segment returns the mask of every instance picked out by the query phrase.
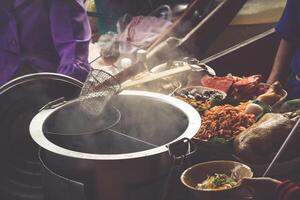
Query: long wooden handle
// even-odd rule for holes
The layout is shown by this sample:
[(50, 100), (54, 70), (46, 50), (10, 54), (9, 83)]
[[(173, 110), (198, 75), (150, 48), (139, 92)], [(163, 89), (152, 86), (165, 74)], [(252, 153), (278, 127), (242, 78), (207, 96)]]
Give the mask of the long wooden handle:
[(183, 21), (187, 20), (188, 16), (189, 18), (193, 13), (203, 2), (200, 0), (194, 0), (188, 7), (184, 12), (169, 28), (148, 48), (148, 51), (150, 51), (160, 43), (167, 39), (168, 37), (172, 36), (173, 33), (176, 28), (181, 25)]
[(125, 82), (132, 77), (133, 77), (138, 74), (144, 71), (145, 71), (145, 64), (144, 66), (143, 62), (138, 62), (133, 65), (125, 69), (123, 69), (119, 72), (113, 75), (121, 84), (124, 82)]
[(125, 88), (131, 87), (142, 84), (150, 82), (163, 78), (176, 75), (182, 73), (186, 72), (190, 70), (191, 70), (191, 68), (190, 66), (186, 64), (181, 67), (176, 68), (172, 69), (157, 73), (151, 73), (147, 76), (144, 78), (137, 80), (131, 80), (125, 81), (122, 85), (122, 89), (127, 89)]

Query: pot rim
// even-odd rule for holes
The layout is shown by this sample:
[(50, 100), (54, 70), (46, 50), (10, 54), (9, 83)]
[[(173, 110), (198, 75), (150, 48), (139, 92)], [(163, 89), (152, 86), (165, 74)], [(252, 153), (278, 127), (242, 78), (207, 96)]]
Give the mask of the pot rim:
[(168, 151), (167, 145), (172, 143), (183, 138), (187, 138), (191, 139), (195, 135), (199, 129), (201, 124), (201, 118), (199, 114), (193, 107), (186, 103), (173, 97), (157, 93), (142, 91), (129, 90), (125, 90), (118, 94), (121, 95), (141, 96), (160, 101), (174, 106), (182, 111), (187, 117), (189, 122), (187, 127), (185, 131), (177, 138), (164, 145), (151, 149), (132, 153), (116, 154), (99, 154), (85, 153), (77, 151), (66, 149), (55, 144), (48, 140), (45, 136), (43, 132), (43, 124), (48, 117), (54, 112), (62, 106), (57, 107), (53, 109), (45, 109), (39, 112), (32, 120), (29, 128), (31, 137), (38, 145), (47, 150), (53, 153), (68, 157), (74, 158), (94, 160), (116, 160), (133, 159), (147, 156), (151, 156), (159, 154)]
[(0, 95), (7, 91), (8, 90), (21, 84), (35, 80), (40, 80), (49, 79), (62, 81), (73, 84), (74, 85), (79, 87), (80, 89), (83, 85), (83, 83), (76, 79), (66, 75), (56, 73), (48, 72), (44, 72), (40, 73), (36, 73), (24, 75), (16, 78), (6, 83), (0, 87)]

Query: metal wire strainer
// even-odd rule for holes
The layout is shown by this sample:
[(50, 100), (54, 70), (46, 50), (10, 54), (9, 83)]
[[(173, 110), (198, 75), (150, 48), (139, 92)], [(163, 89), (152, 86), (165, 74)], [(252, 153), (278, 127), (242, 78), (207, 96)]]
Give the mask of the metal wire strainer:
[[(132, 77), (136, 75), (140, 72), (145, 70), (146, 67), (144, 62), (140, 61), (135, 64), (119, 72), (115, 75), (112, 75), (109, 73), (100, 69), (92, 69), (88, 75), (87, 79), (84, 84), (79, 98), (82, 111), (87, 113), (92, 116), (99, 116), (102, 112), (106, 105), (113, 96), (118, 93), (125, 88), (131, 87), (136, 85), (145, 83), (164, 78), (172, 75), (177, 74), (184, 72), (184, 70), (179, 71), (179, 67), (177, 70), (173, 69), (150, 75), (143, 80), (140, 80), (132, 83), (126, 84), (125, 81)], [(199, 71), (204, 71), (207, 69), (199, 65)], [(191, 65), (187, 62), (185, 67), (191, 68)]]
[(86, 113), (92, 116), (99, 116), (102, 112), (106, 105), (112, 97), (120, 91), (121, 87), (121, 86), (119, 82), (116, 77), (102, 70), (96, 69), (91, 69), (85, 82), (82, 88), (79, 99), (80, 103), (80, 108)]

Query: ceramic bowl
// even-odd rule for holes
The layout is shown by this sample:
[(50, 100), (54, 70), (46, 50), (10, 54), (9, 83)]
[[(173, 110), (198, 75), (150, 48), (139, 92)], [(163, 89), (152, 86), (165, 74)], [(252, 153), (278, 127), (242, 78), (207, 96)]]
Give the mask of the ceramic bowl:
[(219, 161), (213, 161), (201, 163), (194, 165), (183, 172), (181, 176), (181, 181), (185, 187), (189, 190), (196, 199), (211, 200), (216, 200), (233, 199), (233, 198), (241, 195), (242, 189), (240, 184), (234, 187), (229, 189), (219, 190), (202, 190), (196, 188), (197, 184), (203, 182), (207, 177), (216, 173), (221, 174), (225, 174), (231, 176), (232, 171), (235, 171), (236, 176), (240, 180), (243, 178), (250, 178), (254, 175), (251, 170), (248, 166), (238, 162), (232, 161), (225, 161), (221, 160)]

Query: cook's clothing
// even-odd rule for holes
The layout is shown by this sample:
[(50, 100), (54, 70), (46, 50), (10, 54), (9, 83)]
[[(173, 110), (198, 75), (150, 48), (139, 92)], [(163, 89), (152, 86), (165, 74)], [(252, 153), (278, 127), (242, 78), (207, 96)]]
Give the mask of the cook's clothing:
[(299, 200), (300, 198), (300, 185), (299, 185), (288, 180), (287, 181), (281, 182), (277, 187), (277, 199), (280, 200)]
[(287, 1), (283, 14), (276, 27), (276, 31), (279, 36), (283, 39), (293, 44), (295, 44), (296, 47), (293, 53), (293, 57), (291, 63), (291, 76), (288, 82), (287, 87), (289, 94), (292, 98), (300, 97), (300, 82), (296, 79), (296, 75), (300, 76), (300, 44), (299, 46), (300, 38), (300, 1), (298, 0), (287, 0)]
[(292, 73), (289, 78), (287, 82), (286, 86), (285, 86), (288, 93), (288, 99), (293, 99), (300, 98), (300, 82), (296, 79), (296, 75)]
[(6, 1), (1, 1), (0, 12), (0, 86), (10, 80), (20, 65), (25, 64), (32, 67), (36, 72), (55, 72), (71, 76), (82, 81), (86, 78), (89, 69), (88, 60), (88, 48), (91, 35), (87, 14), (83, 6), (83, 0), (15, 0), (13, 1), (10, 0)]
[(123, 29), (121, 33), (119, 33), (120, 49), (120, 53), (125, 54), (129, 52), (134, 52), (138, 49), (146, 49), (163, 33), (172, 26), (172, 22), (169, 21), (162, 18), (160, 18), (153, 16), (136, 16), (131, 18), (131, 20), (127, 25), (124, 30)]
[(23, 64), (19, 66), (17, 70), (14, 74), (12, 78), (12, 79), (17, 78), (21, 76), (30, 74), (37, 73), (37, 71), (35, 71), (32, 67), (24, 65), (25, 64)]

